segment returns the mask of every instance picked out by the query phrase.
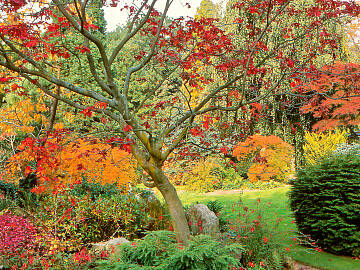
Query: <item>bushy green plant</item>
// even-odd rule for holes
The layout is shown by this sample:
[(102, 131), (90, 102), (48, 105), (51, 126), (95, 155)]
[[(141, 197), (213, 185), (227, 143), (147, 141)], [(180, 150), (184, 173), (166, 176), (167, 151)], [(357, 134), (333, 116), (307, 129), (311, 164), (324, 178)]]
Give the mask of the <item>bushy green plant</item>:
[(206, 204), (208, 208), (216, 214), (218, 214), (222, 211), (224, 207), (223, 203), (217, 200), (213, 200), (206, 203)]
[(168, 224), (168, 220), (164, 217), (161, 219), (156, 219), (151, 216), (146, 202), (134, 193), (121, 193), (107, 197), (100, 196), (91, 200), (90, 195), (84, 196), (75, 196), (69, 192), (50, 195), (44, 199), (35, 214), (38, 224), (43, 227), (45, 231), (52, 235), (53, 240), (50, 249), (57, 249), (61, 251), (77, 250), (83, 244), (107, 240), (112, 237), (125, 237), (128, 239), (132, 239), (144, 236), (146, 231), (160, 229), (164, 229)]
[(221, 212), (224, 208), (224, 204), (221, 202), (217, 200), (214, 200), (207, 202), (206, 205), (209, 209), (210, 210), (215, 213), (219, 220), (219, 224), (220, 232), (224, 232), (226, 230), (227, 226), (227, 221), (224, 215), (223, 216)]
[(38, 207), (39, 203), (39, 196), (35, 194), (30, 191), (30, 182), (35, 180), (31, 176), (27, 177), (21, 179), (19, 185), (15, 185), (14, 183), (7, 182), (0, 179), (0, 195), (5, 199), (1, 203), (0, 209), (3, 209), (11, 205), (15, 206), (19, 206), (28, 210), (34, 209), (34, 208)]
[(215, 270), (232, 269), (232, 267), (240, 267), (239, 259), (243, 249), (241, 245), (235, 244), (225, 244), (218, 241), (209, 236), (201, 235), (193, 237), (187, 246), (177, 243), (175, 237), (175, 233), (164, 231), (150, 232), (144, 239), (122, 246), (120, 253), (119, 261), (114, 260), (102, 261), (99, 265), (98, 269), (138, 269), (179, 270), (185, 269), (190, 270), (202, 270), (213, 269)]
[(147, 206), (145, 202), (137, 197), (132, 193), (125, 193), (123, 194), (114, 195), (108, 198), (99, 197), (95, 200), (91, 202), (84, 200), (79, 203), (79, 208), (83, 211), (82, 218), (83, 220), (80, 224), (79, 232), (83, 235), (85, 242), (101, 241), (112, 236), (118, 237), (121, 236), (131, 239), (137, 238), (143, 236), (147, 230), (156, 229), (155, 225), (160, 222), (155, 220), (149, 215)]
[(91, 196), (89, 197), (93, 200), (99, 197), (111, 197), (111, 196), (121, 192), (120, 188), (115, 184), (106, 183), (104, 184), (100, 183), (91, 181), (89, 181), (85, 178), (84, 177), (80, 184), (74, 184), (72, 189), (71, 190), (71, 194), (73, 194), (76, 196), (80, 197), (86, 195)]
[(4, 197), (10, 200), (16, 200), (17, 196), (18, 189), (15, 185), (15, 184), (3, 181), (4, 180), (0, 179), (0, 194), (3, 194)]
[(290, 205), (295, 217), (298, 228), (303, 234), (310, 235), (312, 239), (316, 240), (319, 246), (329, 252), (337, 254), (358, 256), (360, 252), (360, 160), (359, 154), (337, 154), (320, 160), (317, 164), (308, 166), (298, 172), (294, 181), (289, 195), (290, 199)]

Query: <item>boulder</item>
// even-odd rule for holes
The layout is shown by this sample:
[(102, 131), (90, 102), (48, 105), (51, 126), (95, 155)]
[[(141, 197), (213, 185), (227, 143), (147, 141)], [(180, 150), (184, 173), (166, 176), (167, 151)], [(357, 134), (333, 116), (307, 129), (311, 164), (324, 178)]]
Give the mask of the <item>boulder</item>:
[(192, 235), (205, 234), (212, 235), (214, 236), (220, 233), (219, 226), (219, 220), (215, 213), (210, 210), (206, 205), (202, 204), (196, 204), (189, 208), (186, 212), (186, 214)]
[(105, 242), (101, 242), (93, 244), (93, 249), (97, 251), (110, 250), (114, 249), (115, 248), (120, 245), (121, 245), (125, 243), (131, 243), (126, 238), (122, 237), (118, 238), (115, 238)]
[(164, 213), (164, 208), (161, 203), (160, 201), (151, 190), (146, 190), (139, 194), (139, 197), (144, 201), (147, 206), (148, 209), (147, 210), (150, 216), (154, 218), (158, 218), (158, 217), (163, 215)]

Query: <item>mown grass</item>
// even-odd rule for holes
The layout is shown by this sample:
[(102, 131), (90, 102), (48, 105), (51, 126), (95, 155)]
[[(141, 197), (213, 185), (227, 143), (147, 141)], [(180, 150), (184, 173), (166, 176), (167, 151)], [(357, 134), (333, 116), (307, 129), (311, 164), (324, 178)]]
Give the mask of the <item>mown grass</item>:
[[(258, 198), (260, 198), (264, 209), (262, 210), (263, 215), (266, 220), (274, 220), (278, 217), (284, 218), (279, 228), (284, 234), (286, 238), (282, 239), (284, 247), (289, 247), (293, 240), (291, 236), (292, 235), (296, 234), (296, 227), (295, 223), (292, 223), (293, 219), (288, 204), (287, 192), (289, 191), (289, 187), (276, 188), (278, 189), (262, 191), (256, 191), (246, 192), (241, 195), (240, 193), (217, 195), (200, 194), (191, 192), (180, 192), (179, 196), (185, 206), (193, 203), (200, 202), (201, 203), (217, 199), (225, 205), (225, 215), (230, 218), (233, 218), (236, 212), (232, 212), (232, 204), (239, 202), (240, 197), (244, 203), (250, 207), (255, 206)], [(348, 257), (338, 256), (324, 252), (319, 252), (300, 246), (290, 248), (289, 257), (299, 262), (315, 267), (326, 270), (356, 270), (360, 269), (360, 261)]]

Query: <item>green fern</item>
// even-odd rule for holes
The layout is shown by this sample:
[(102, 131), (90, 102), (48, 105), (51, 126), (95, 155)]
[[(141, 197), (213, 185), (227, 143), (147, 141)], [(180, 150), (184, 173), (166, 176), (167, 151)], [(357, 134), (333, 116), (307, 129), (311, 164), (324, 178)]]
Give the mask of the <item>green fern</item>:
[(203, 270), (210, 269), (219, 270), (228, 269), (241, 266), (239, 259), (244, 249), (241, 245), (237, 244), (226, 245), (217, 241), (210, 236), (202, 235), (196, 236), (192, 238), (187, 246), (183, 246), (176, 242), (174, 233), (166, 231), (150, 232), (144, 239), (134, 242), (136, 243), (124, 245), (121, 249), (119, 258), (115, 258), (116, 262), (112, 261), (100, 261), (97, 269), (137, 269), (145, 270), (149, 269), (164, 270), (180, 270), (184, 269), (193, 270)]

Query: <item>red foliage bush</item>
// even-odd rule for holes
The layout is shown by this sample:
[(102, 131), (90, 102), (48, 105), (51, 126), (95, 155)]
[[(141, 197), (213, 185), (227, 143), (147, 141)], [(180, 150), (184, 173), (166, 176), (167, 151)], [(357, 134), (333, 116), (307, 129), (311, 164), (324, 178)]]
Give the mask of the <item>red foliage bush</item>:
[(0, 255), (14, 255), (24, 249), (35, 249), (36, 243), (37, 230), (27, 219), (23, 217), (6, 213), (0, 216)]

